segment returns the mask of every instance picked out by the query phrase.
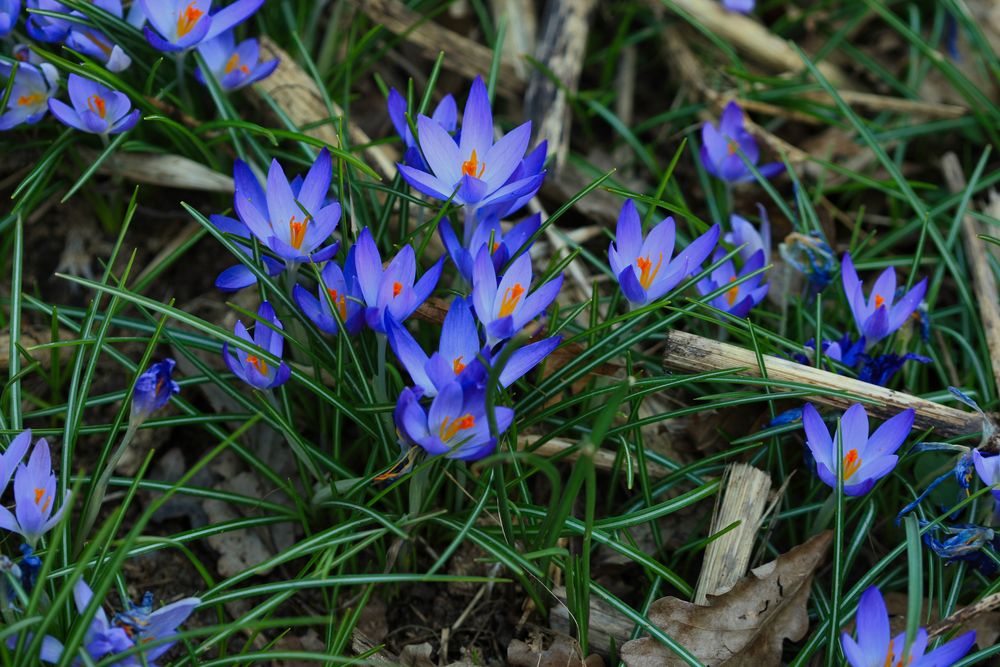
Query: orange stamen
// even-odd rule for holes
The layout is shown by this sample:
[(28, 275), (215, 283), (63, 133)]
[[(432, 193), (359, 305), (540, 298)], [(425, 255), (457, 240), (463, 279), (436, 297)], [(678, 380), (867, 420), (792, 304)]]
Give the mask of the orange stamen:
[(727, 144), (727, 154), (730, 155), (736, 154), (738, 147), (737, 141), (730, 140)]
[(861, 465), (861, 460), (856, 449), (850, 449), (843, 459), (843, 477), (845, 481), (849, 480), (858, 470)]
[(495, 253), (499, 248), (500, 247), (500, 243), (494, 242), (492, 246), (491, 253)]
[(327, 289), (332, 303), (339, 309), (341, 320), (346, 321), (347, 317), (346, 299), (346, 295), (338, 295), (338, 291), (334, 289)]
[(504, 317), (510, 316), (513, 312), (525, 290), (520, 283), (516, 283), (513, 287), (507, 289), (502, 300), (499, 316)]
[(464, 175), (481, 178), (485, 169), (485, 164), (478, 162), (476, 150), (473, 149), (470, 159), (462, 163), (462, 172)]
[(48, 509), (51, 501), (51, 497), (45, 495), (45, 490), (37, 487), (34, 491), (35, 497), (35, 501), (36, 505), (41, 504), (44, 497), (44, 503), (41, 507), (41, 512), (45, 513)]
[(202, 16), (205, 15), (203, 11), (195, 7), (195, 2), (191, 2), (178, 16), (177, 27), (177, 33), (178, 37), (182, 37), (189, 33), (195, 26)]
[(401, 283), (396, 280), (393, 284), (393, 298), (397, 297), (401, 292), (403, 287)]
[(466, 364), (462, 363), (463, 356), (456, 357), (453, 361), (453, 368), (455, 375), (458, 375), (466, 368)]
[(640, 270), (640, 283), (644, 289), (648, 289), (658, 273), (661, 267), (663, 259), (662, 253), (660, 253), (659, 259), (654, 270), (652, 266), (652, 262), (649, 257), (643, 257), (637, 258), (636, 262), (637, 266)]
[(468, 414), (451, 421), (450, 425), (447, 417), (442, 421), (439, 430), (440, 439), (444, 442), (451, 440), (459, 431), (471, 428), (475, 425), (475, 419), (471, 414)]
[(265, 360), (261, 359), (254, 355), (249, 355), (247, 358), (247, 362), (253, 365), (261, 374), (266, 376), (268, 369), (267, 364)]
[(36, 105), (43, 101), (43, 96), (39, 93), (34, 93), (26, 96), (19, 96), (17, 100), (18, 105), (23, 106)]
[(299, 250), (303, 244), (307, 228), (311, 218), (310, 216), (306, 216), (302, 222), (298, 222), (296, 216), (293, 216), (290, 221), (289, 225), (290, 229), (290, 243), (294, 249)]
[(110, 56), (113, 50), (113, 46), (110, 44), (102, 40), (95, 34), (89, 31), (84, 33), (85, 36), (107, 56)]
[(96, 113), (103, 119), (106, 115), (106, 103), (104, 99), (98, 95), (94, 94), (88, 98), (88, 106), (92, 112)]
[(224, 69), (224, 74), (229, 74), (240, 65), (240, 58), (237, 52), (233, 54), (228, 61)]
[[(725, 293), (727, 301), (730, 307), (733, 306), (739, 294), (739, 286), (733, 286)], [(731, 283), (736, 281), (736, 277), (730, 277), (730, 283)]]
[(876, 309), (880, 307), (882, 307), (885, 302), (885, 298), (880, 295), (876, 294), (875, 297), (875, 305)]

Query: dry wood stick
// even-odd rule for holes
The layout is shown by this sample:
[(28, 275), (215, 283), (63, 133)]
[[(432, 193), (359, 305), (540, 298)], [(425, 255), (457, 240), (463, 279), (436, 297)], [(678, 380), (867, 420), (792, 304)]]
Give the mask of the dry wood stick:
[[(550, 458), (562, 455), (562, 459), (572, 463), (580, 458), (580, 451), (574, 451), (564, 455), (566, 451), (575, 447), (576, 443), (571, 442), (557, 438), (550, 439), (535, 448), (535, 444), (541, 436), (531, 435), (522, 435), (518, 437), (517, 446), (519, 451), (531, 449), (533, 453), (546, 458)], [(599, 449), (594, 452), (593, 462), (596, 469), (606, 472), (613, 470), (617, 458), (615, 453), (606, 449)], [(647, 462), (646, 467), (650, 477), (661, 478), (666, 476), (669, 472), (665, 467), (652, 463)], [(632, 464), (634, 472), (639, 473), (638, 464), (633, 458)]]
[[(843, 409), (856, 402), (864, 402), (869, 413), (884, 419), (892, 416), (907, 408), (915, 409), (915, 426), (919, 429), (933, 428), (938, 436), (949, 437), (979, 433), (983, 430), (982, 418), (978, 414), (966, 412), (911, 395), (776, 357), (765, 355), (763, 359), (767, 377), (771, 380), (848, 393), (857, 398), (851, 399), (819, 393), (811, 397), (815, 402)], [(672, 331), (668, 336), (665, 347), (664, 366), (669, 369), (698, 372), (732, 369), (735, 375), (747, 377), (762, 377), (754, 351), (684, 332)], [(791, 388), (773, 387), (777, 390), (791, 391)]]
[[(967, 212), (963, 217), (961, 224), (962, 237), (972, 276), (974, 290), (979, 308), (979, 314), (990, 355), (996, 388), (1000, 393), (1000, 296), (998, 292), (996, 279), (989, 264), (986, 245), (977, 235), (984, 232), (976, 219)], [(953, 193), (963, 192), (968, 186), (957, 156), (950, 151), (942, 157), (941, 166), (949, 190)]]
[(978, 615), (988, 612), (1000, 607), (1000, 593), (996, 593), (956, 611), (928, 628), (928, 639), (932, 640), (947, 633), (956, 627), (962, 625)]
[[(492, 51), (484, 46), (429, 20), (397, 0), (352, 0), (371, 19), (425, 52), (428, 59), (434, 60), (440, 51), (445, 50), (450, 57), (445, 58), (443, 66), (470, 79), (478, 75), (484, 76), (490, 72), (493, 56)], [(519, 97), (524, 89), (524, 82), (510, 63), (502, 63), (497, 81), (497, 92), (509, 98)]]

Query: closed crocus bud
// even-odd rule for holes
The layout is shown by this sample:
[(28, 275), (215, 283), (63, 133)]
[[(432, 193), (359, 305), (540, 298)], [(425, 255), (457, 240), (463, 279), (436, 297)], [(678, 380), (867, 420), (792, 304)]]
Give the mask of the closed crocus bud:
[(168, 358), (160, 362), (155, 363), (137, 379), (133, 396), (130, 422), (136, 426), (142, 423), (153, 413), (164, 407), (173, 395), (179, 393), (180, 387), (171, 377), (176, 362), (172, 359)]

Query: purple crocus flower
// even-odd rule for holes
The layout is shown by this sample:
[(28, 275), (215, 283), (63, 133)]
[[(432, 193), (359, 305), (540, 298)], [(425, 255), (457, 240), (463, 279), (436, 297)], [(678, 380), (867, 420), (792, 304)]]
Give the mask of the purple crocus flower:
[(158, 50), (168, 52), (177, 52), (190, 50), (205, 41), (211, 40), (246, 20), (263, 5), (264, 0), (237, 0), (226, 7), (211, 14), (212, 0), (138, 0), (150, 25), (144, 27), (145, 34), (151, 45)]
[(131, 408), (130, 423), (138, 425), (142, 423), (153, 413), (163, 408), (169, 401), (172, 396), (180, 393), (180, 387), (172, 378), (172, 372), (176, 363), (174, 359), (167, 358), (150, 366), (136, 381)]
[(140, 114), (138, 109), (132, 110), (130, 99), (124, 94), (106, 87), (102, 84), (70, 73), (68, 80), (68, 91), (73, 108), (56, 99), (48, 100), (49, 109), (56, 118), (66, 125), (85, 132), (107, 135), (121, 133), (132, 129), (139, 120)]
[[(49, 100), (58, 91), (59, 74), (55, 67), (47, 63), (37, 64), (21, 63), (18, 67), (7, 103), (7, 109), (0, 117), (0, 130), (7, 130), (22, 124), (35, 124), (43, 118), (49, 109)], [(5, 63), (0, 63), (0, 76), (10, 77), (13, 67)]]
[[(702, 144), (700, 154), (703, 165), (708, 173), (730, 183), (754, 181), (754, 176), (739, 154), (741, 150), (749, 163), (756, 166), (759, 159), (759, 149), (753, 136), (745, 129), (743, 109), (733, 100), (725, 108), (718, 128), (712, 122), (706, 122), (702, 128)], [(783, 163), (771, 163), (757, 167), (762, 177), (769, 178), (784, 170)]]
[(974, 449), (972, 455), (975, 468), (980, 478), (985, 485), (992, 487), (991, 492), (995, 500), (1000, 503), (1000, 473), (1000, 456), (984, 456), (978, 449)]
[[(486, 87), (480, 76), (473, 82), (463, 115), (461, 131), (457, 142), (438, 122), (424, 115), (419, 116), (417, 121), (418, 143), (428, 169), (424, 170), (401, 164), (397, 165), (401, 174), (412, 187), (429, 196), (444, 200), (450, 199), (471, 209), (466, 215), (470, 219), (474, 218), (473, 212), (489, 205), (513, 200), (534, 192), (540, 187), (545, 174), (535, 174), (513, 181), (509, 179), (521, 164), (530, 140), (531, 124), (527, 122), (516, 128), (494, 143), (493, 138), (493, 118)], [(471, 234), (471, 226), (467, 226), (466, 238)]]
[(328, 203), (327, 198), (332, 176), (332, 164), (329, 151), (323, 148), (296, 193), (277, 160), (273, 160), (269, 168), (266, 193), (261, 187), (248, 166), (241, 161), (237, 161), (234, 170), (236, 211), (240, 219), (259, 240), (287, 263), (322, 262), (336, 254), (339, 244), (333, 243), (321, 248), (336, 228), (341, 214), (341, 207), (338, 202)]
[(519, 256), (509, 267), (498, 283), (496, 274), (489, 250), (485, 246), (480, 248), (474, 264), (472, 297), (476, 315), (485, 328), (487, 343), (490, 347), (501, 341), (512, 337), (537, 317), (551, 304), (558, 294), (563, 281), (562, 273), (529, 294), (533, 276), (530, 256), (526, 253)]
[(0, 527), (21, 535), (30, 546), (34, 547), (42, 536), (57, 524), (61, 518), (69, 496), (68, 490), (58, 510), (53, 513), (57, 493), (55, 476), (52, 470), (48, 444), (44, 438), (36, 442), (27, 464), (19, 464), (14, 477), (15, 512), (11, 513), (6, 507), (0, 506)]
[[(491, 357), (488, 351), (482, 351), (477, 326), (469, 302), (463, 298), (456, 298), (450, 306), (442, 327), (438, 350), (428, 356), (405, 327), (390, 318), (386, 320), (386, 331), (389, 342), (396, 355), (424, 396), (434, 396), (447, 385), (457, 380), (466, 387), (484, 381), (487, 370), (479, 359), (480, 354), (487, 360)], [(499, 374), (500, 386), (507, 387), (528, 372), (552, 352), (561, 341), (561, 337), (555, 336), (520, 348), (514, 351)]]
[[(833, 439), (816, 409), (810, 404), (806, 404), (803, 411), (803, 424), (809, 449), (815, 459), (818, 475), (822, 481), (833, 488), (837, 488), (839, 474), (843, 476), (844, 493), (849, 496), (860, 496), (871, 490), (877, 480), (889, 474), (899, 459), (894, 453), (902, 444), (911, 430), (914, 419), (914, 409), (908, 409), (886, 421), (869, 438), (869, 427), (867, 415), (862, 404), (854, 404), (843, 414)], [(838, 446), (843, 460), (838, 460)]]
[(467, 283), (471, 284), (473, 280), (474, 259), (482, 247), (492, 244), (489, 250), (495, 271), (499, 272), (515, 254), (519, 253), (526, 246), (541, 225), (541, 214), (535, 214), (523, 220), (505, 233), (498, 219), (494, 218), (480, 222), (476, 228), (467, 247), (462, 245), (447, 218), (442, 218), (437, 228), (450, 257)]
[(370, 328), (380, 333), (385, 333), (385, 318), (387, 313), (395, 322), (402, 322), (428, 298), (438, 283), (443, 267), (443, 258), (439, 260), (415, 283), (416, 263), (414, 251), (410, 245), (404, 245), (385, 268), (373, 237), (366, 226), (360, 233), (356, 243), (350, 248), (345, 266), (344, 276), (348, 286), (357, 281), (365, 307), (365, 321)]
[[(219, 274), (215, 281), (215, 286), (219, 289), (226, 292), (233, 292), (257, 283), (257, 278), (245, 264), (240, 263), (226, 269)], [(249, 243), (251, 232), (245, 224), (235, 219), (218, 215), (212, 215), (209, 219), (215, 227), (222, 232), (245, 240)], [(261, 260), (268, 275), (276, 276), (284, 269), (284, 265), (278, 261), (262, 254)], [(237, 242), (237, 247), (251, 259), (254, 255), (253, 250), (246, 244)]]
[(293, 299), (306, 316), (324, 333), (332, 335), (338, 333), (338, 323), (333, 311), (334, 306), (348, 333), (352, 335), (357, 334), (364, 325), (364, 308), (361, 301), (360, 286), (355, 278), (349, 286), (341, 267), (332, 261), (326, 263), (321, 273), (322, 282), (318, 287), (318, 297), (299, 285), (293, 287)]
[(740, 250), (739, 256), (743, 262), (747, 262), (757, 251), (762, 251), (764, 255), (764, 265), (770, 264), (771, 250), (771, 233), (769, 221), (764, 207), (758, 204), (762, 222), (759, 230), (751, 223), (743, 217), (733, 214), (730, 220), (732, 231), (726, 233), (723, 237), (723, 241), (733, 246), (747, 246)]
[[(38, 41), (49, 43), (64, 41), (70, 27), (70, 21), (60, 19), (47, 15), (36, 14), (29, 11), (26, 26), (27, 31), (29, 36)], [(27, 0), (28, 10), (37, 9), (58, 13), (69, 14), (71, 10), (60, 2), (56, 0)]]
[[(212, 39), (203, 42), (197, 47), (214, 78), (224, 90), (231, 91), (239, 89), (270, 76), (279, 65), (278, 59), (260, 62), (259, 42), (255, 39), (248, 39), (236, 45), (233, 31), (229, 30)], [(205, 84), (205, 77), (200, 67), (195, 69), (195, 77), (201, 83)]]
[(755, 0), (722, 0), (722, 3), (725, 8), (730, 11), (746, 14), (752, 12), (755, 6)]
[[(143, 655), (147, 664), (151, 664), (170, 649), (176, 642), (165, 641), (176, 635), (179, 626), (184, 623), (201, 602), (199, 598), (191, 597), (185, 598), (166, 605), (154, 611), (152, 594), (148, 592), (144, 595), (141, 604), (135, 604), (130, 601), (126, 602), (128, 610), (115, 615), (115, 621), (122, 626), (142, 645), (158, 642), (162, 643), (144, 650)], [(137, 666), (143, 663), (133, 656), (128, 664)]]
[[(285, 383), (289, 379), (291, 371), (287, 364), (281, 361), (277, 368), (253, 352), (247, 352), (235, 347), (231, 352), (227, 341), (223, 345), (223, 357), (231, 372), (246, 383), (258, 389), (264, 390), (273, 388)], [(234, 333), (239, 338), (256, 347), (269, 353), (280, 360), (282, 355), (284, 339), (282, 323), (278, 319), (270, 303), (264, 300), (256, 313), (259, 321), (255, 324), (253, 338), (240, 320), (236, 322)]]
[[(697, 284), (698, 291), (704, 296), (722, 287), (732, 284), (724, 293), (714, 298), (710, 303), (714, 307), (739, 318), (746, 317), (752, 308), (763, 300), (769, 290), (769, 284), (760, 284), (763, 278), (762, 273), (754, 276), (739, 284), (735, 284), (737, 280), (764, 267), (764, 253), (759, 249), (745, 264), (737, 274), (732, 258), (719, 266)], [(718, 249), (712, 259), (713, 263), (720, 261), (726, 254), (724, 250)]]
[(908, 643), (905, 631), (892, 638), (888, 612), (882, 595), (876, 586), (871, 586), (862, 593), (859, 601), (856, 620), (857, 641), (847, 633), (842, 633), (841, 646), (851, 667), (880, 667), (901, 665), (907, 644), (909, 646), (907, 667), (950, 667), (970, 650), (975, 641), (976, 633), (971, 631), (960, 636), (925, 654), (929, 636), (924, 628), (920, 628), (912, 641)]
[(15, 437), (0, 456), (0, 494), (4, 493), (15, 471), (27, 452), (31, 442), (31, 429), (26, 429)]
[[(390, 119), (397, 133), (403, 141), (405, 147), (404, 164), (411, 166), (421, 171), (428, 171), (415, 138), (409, 126), (406, 116), (408, 109), (407, 99), (394, 88), (390, 88), (387, 105)], [(451, 94), (447, 94), (440, 101), (432, 114), (431, 119), (436, 122), (449, 134), (454, 134), (457, 126), (457, 105), (454, 98)]]
[(721, 228), (715, 225), (685, 248), (675, 258), (671, 259), (675, 244), (675, 224), (672, 217), (668, 217), (655, 226), (643, 240), (642, 224), (633, 200), (627, 200), (623, 206), (617, 223), (616, 242), (609, 245), (609, 264), (627, 299), (635, 305), (642, 305), (659, 299), (697, 269), (716, 246)]
[(21, 0), (0, 0), (0, 37), (6, 37), (14, 28), (18, 20), (21, 9)]
[(843, 288), (859, 331), (865, 337), (868, 348), (900, 328), (917, 309), (926, 292), (927, 280), (923, 279), (895, 303), (896, 281), (895, 269), (891, 267), (886, 268), (875, 282), (870, 298), (865, 298), (863, 286), (858, 276), (849, 253), (845, 253), (842, 262), (842, 276)]
[[(396, 425), (402, 439), (408, 444), (418, 445), (430, 454), (468, 461), (481, 459), (494, 451), (497, 440), (491, 436), (486, 410), (486, 394), (482, 387), (464, 387), (456, 381), (444, 386), (434, 399), (426, 412), (419, 402), (417, 393), (409, 388), (404, 389), (399, 398), (394, 414)], [(498, 436), (506, 431), (513, 421), (514, 413), (513, 409), (497, 406), (494, 411)]]
[[(106, 656), (131, 649), (135, 645), (124, 628), (111, 625), (103, 608), (99, 605), (84, 638), (82, 649), (92, 661), (98, 661)], [(55, 663), (59, 662), (65, 649), (62, 643), (53, 637), (47, 636), (43, 638), (40, 657), (43, 662)], [(83, 614), (89, 607), (94, 596), (93, 591), (82, 579), (76, 582), (73, 591), (75, 605), (79, 613)], [(113, 663), (119, 665), (139, 664), (129, 661)], [(80, 664), (78, 659), (70, 664)]]
[[(67, 32), (61, 41), (65, 42), (66, 46), (83, 54), (102, 64), (111, 72), (121, 72), (130, 66), (131, 60), (127, 54), (105, 34), (85, 24), (72, 21), (66, 21)], [(121, 0), (92, 0), (94, 5), (118, 18), (123, 18), (124, 14)], [(136, 14), (134, 12), (129, 15), (130, 22), (133, 26), (138, 27)], [(69, 15), (83, 18), (84, 14), (73, 10)]]

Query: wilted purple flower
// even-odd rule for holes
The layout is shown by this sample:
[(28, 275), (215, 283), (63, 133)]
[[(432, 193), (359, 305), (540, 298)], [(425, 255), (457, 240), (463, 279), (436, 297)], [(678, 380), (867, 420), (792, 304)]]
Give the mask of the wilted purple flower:
[(234, 170), (236, 211), (240, 219), (259, 240), (287, 263), (322, 262), (336, 254), (339, 244), (333, 243), (321, 248), (336, 228), (341, 214), (341, 207), (338, 202), (328, 203), (327, 198), (332, 176), (332, 164), (329, 150), (323, 148), (296, 193), (277, 160), (273, 160), (269, 168), (266, 193), (260, 186), (247, 165), (237, 160)]
[(954, 639), (925, 655), (928, 639), (927, 631), (921, 627), (909, 643), (905, 632), (891, 637), (888, 611), (882, 595), (876, 586), (871, 586), (862, 593), (858, 606), (856, 621), (857, 641), (847, 633), (842, 633), (841, 646), (851, 667), (880, 667), (901, 665), (905, 655), (910, 656), (906, 667), (950, 667), (970, 650), (975, 641), (976, 631), (971, 631)]
[[(58, 91), (59, 74), (55, 67), (47, 63), (37, 65), (22, 63), (18, 67), (7, 103), (7, 109), (0, 117), (0, 130), (7, 130), (22, 124), (35, 124), (43, 118), (49, 109), (49, 99)], [(13, 70), (11, 65), (0, 62), (0, 75), (9, 78)]]
[(540, 186), (545, 174), (528, 175), (512, 182), (510, 178), (521, 164), (530, 140), (531, 124), (527, 122), (511, 131), (494, 144), (492, 113), (485, 84), (478, 76), (473, 83), (465, 109), (458, 143), (437, 121), (422, 115), (417, 118), (418, 143), (428, 169), (424, 170), (401, 164), (397, 165), (401, 174), (412, 187), (429, 196), (444, 200), (451, 199), (454, 193), (454, 201), (475, 210), (497, 203), (510, 201), (536, 191)]
[(845, 253), (842, 262), (842, 276), (843, 288), (859, 331), (864, 335), (868, 348), (900, 328), (917, 309), (926, 292), (927, 282), (926, 277), (922, 280), (894, 304), (896, 288), (896, 276), (894, 267), (887, 267), (875, 282), (870, 298), (865, 297), (862, 283), (859, 279), (849, 253)]
[[(197, 47), (210, 71), (223, 89), (230, 91), (244, 87), (270, 76), (279, 65), (278, 59), (261, 62), (258, 41), (254, 39), (248, 39), (236, 45), (233, 31), (229, 30), (212, 39), (203, 42)], [(205, 77), (200, 67), (195, 69), (195, 78), (204, 85)]]
[[(908, 409), (886, 421), (869, 437), (869, 427), (867, 415), (862, 404), (854, 404), (843, 414), (833, 439), (819, 414), (811, 404), (806, 404), (803, 413), (803, 424), (809, 449), (815, 459), (818, 475), (822, 481), (833, 488), (837, 488), (838, 476), (842, 474), (845, 495), (858, 496), (866, 493), (874, 486), (875, 482), (891, 472), (899, 459), (894, 453), (902, 444), (911, 430), (914, 418), (914, 409)], [(836, 460), (840, 450), (842, 459)]]
[[(464, 387), (456, 380), (442, 388), (426, 412), (419, 402), (417, 394), (409, 388), (404, 389), (399, 398), (394, 414), (397, 429), (405, 442), (418, 445), (432, 455), (438, 455), (461, 460), (478, 460), (492, 453), (496, 445), (496, 439), (490, 436), (489, 421), (486, 412), (486, 394), (482, 387)], [(509, 408), (497, 406), (494, 411), (498, 436), (506, 431), (513, 421), (514, 411)]]
[[(915, 361), (919, 363), (928, 363), (933, 360), (926, 356), (910, 353), (899, 355), (891, 353), (876, 356), (862, 355), (863, 364), (858, 373), (858, 380), (882, 386), (886, 386), (889, 382), (907, 361)], [(860, 340), (864, 340), (863, 336)]]
[[(746, 317), (752, 308), (763, 300), (769, 289), (769, 284), (760, 284), (763, 278), (762, 273), (752, 277), (737, 285), (737, 280), (764, 267), (764, 253), (759, 249), (745, 264), (737, 274), (732, 258), (719, 266), (697, 284), (698, 291), (704, 296), (726, 285), (733, 285), (723, 293), (713, 298), (710, 304), (717, 309), (730, 313), (734, 317)], [(712, 263), (720, 261), (726, 254), (724, 250), (718, 249), (712, 259)]]
[(359, 285), (365, 308), (365, 321), (370, 328), (381, 333), (385, 333), (385, 317), (387, 313), (395, 322), (402, 322), (428, 298), (439, 280), (443, 267), (443, 258), (439, 260), (415, 283), (416, 263), (414, 251), (410, 245), (404, 245), (385, 268), (373, 237), (366, 226), (360, 233), (356, 243), (350, 248), (345, 265), (344, 278), (350, 286), (355, 279)]
[(668, 217), (655, 226), (643, 240), (642, 223), (633, 200), (627, 200), (623, 205), (617, 224), (616, 241), (609, 246), (609, 264), (627, 299), (634, 304), (641, 305), (657, 300), (697, 269), (716, 246), (721, 228), (715, 225), (685, 248), (675, 258), (671, 259), (675, 244), (675, 224), (672, 217)]
[[(215, 281), (215, 286), (222, 291), (232, 292), (257, 283), (257, 278), (245, 264), (240, 263), (226, 269), (219, 274)], [(218, 215), (212, 215), (209, 219), (215, 227), (224, 233), (249, 241), (251, 237), (251, 232), (245, 224), (235, 219)], [(278, 275), (285, 268), (282, 263), (272, 258), (261, 254), (261, 260), (268, 275), (273, 276)], [(254, 255), (253, 250), (246, 244), (237, 242), (237, 247), (251, 259)]]
[(0, 37), (6, 37), (14, 28), (18, 20), (21, 9), (21, 0), (0, 0)]
[(101, 84), (71, 73), (68, 79), (68, 91), (73, 108), (56, 99), (49, 99), (48, 104), (50, 110), (56, 118), (66, 125), (85, 132), (107, 135), (121, 133), (131, 129), (139, 121), (140, 113), (138, 109), (132, 110), (130, 99), (124, 94), (106, 87)]
[[(922, 540), (931, 550), (947, 563), (964, 562), (970, 563), (987, 576), (995, 575), (998, 565), (988, 553), (995, 553), (1000, 547), (1000, 536), (991, 528), (974, 524), (964, 524), (948, 525), (938, 524), (926, 529), (930, 522), (918, 520), (919, 526), (923, 531)], [(939, 533), (943, 534), (943, 539), (937, 537)], [(936, 664), (953, 664), (949, 662)]]
[[(137, 604), (127, 601), (127, 611), (116, 614), (115, 621), (124, 627), (129, 634), (141, 645), (163, 642), (142, 651), (145, 662), (151, 665), (158, 658), (167, 652), (176, 643), (163, 641), (176, 636), (178, 628), (191, 614), (201, 602), (200, 598), (188, 597), (166, 605), (157, 610), (153, 611), (153, 595), (148, 592), (144, 595), (141, 603)], [(136, 657), (132, 659), (137, 666), (142, 663)]]
[[(263, 390), (273, 388), (285, 383), (289, 379), (291, 371), (287, 364), (281, 360), (277, 368), (255, 353), (234, 348), (231, 352), (227, 341), (223, 345), (223, 357), (231, 372), (240, 379), (254, 387)], [(264, 300), (256, 313), (259, 321), (255, 324), (252, 338), (241, 321), (236, 322), (234, 333), (239, 338), (269, 353), (280, 360), (282, 356), (284, 339), (282, 323), (278, 319), (270, 303)]]
[[(479, 335), (470, 305), (465, 298), (456, 298), (450, 306), (442, 327), (438, 351), (428, 356), (405, 327), (387, 317), (386, 331), (390, 345), (398, 358), (424, 396), (434, 396), (447, 385), (457, 380), (465, 386), (483, 382), (488, 371), (479, 359), (480, 355), (489, 362), (490, 354), (488, 350), (481, 350)], [(557, 347), (562, 337), (555, 336), (520, 348), (514, 351), (500, 372), (499, 381), (501, 386), (507, 387), (537, 365)]]
[(147, 39), (154, 48), (167, 52), (187, 51), (204, 41), (213, 39), (249, 18), (263, 5), (264, 0), (239, 0), (214, 13), (210, 13), (213, 0), (138, 0), (150, 24), (144, 28)]
[(755, 4), (755, 0), (722, 0), (723, 5), (727, 10), (735, 12), (747, 14), (753, 11)]
[[(405, 147), (404, 164), (411, 166), (421, 171), (427, 171), (427, 166), (422, 157), (416, 140), (407, 121), (406, 115), (408, 110), (407, 100), (394, 88), (390, 88), (387, 105), (389, 116), (395, 130), (403, 141)], [(457, 121), (457, 107), (454, 97), (450, 94), (446, 94), (440, 101), (432, 114), (431, 119), (439, 124), (447, 133), (452, 134), (456, 131)]]
[(169, 401), (172, 396), (179, 393), (180, 387), (171, 376), (176, 363), (174, 359), (168, 358), (160, 362), (155, 363), (137, 378), (133, 396), (130, 419), (130, 423), (141, 424), (153, 413), (163, 408)]
[(353, 335), (359, 332), (365, 323), (360, 288), (356, 279), (352, 280), (352, 284), (348, 285), (343, 271), (334, 261), (328, 261), (321, 272), (322, 283), (318, 287), (318, 296), (314, 296), (307, 290), (297, 284), (293, 289), (293, 297), (296, 303), (303, 312), (322, 332), (333, 335), (338, 332), (338, 324), (333, 312), (335, 307), (348, 333)]
[[(701, 160), (704, 167), (709, 174), (731, 183), (752, 181), (755, 177), (743, 160), (739, 152), (743, 153), (749, 163), (756, 166), (759, 159), (759, 149), (753, 136), (745, 129), (743, 111), (736, 102), (732, 101), (725, 108), (718, 128), (712, 122), (706, 122), (702, 128), (702, 145), (700, 151)], [(784, 167), (783, 163), (769, 163), (756, 168), (763, 178), (769, 178), (783, 171)]]
[(984, 485), (991, 487), (991, 492), (996, 501), (1000, 503), (1000, 488), (996, 487), (1000, 484), (1000, 456), (985, 456), (976, 448), (972, 453), (975, 469)]
[(765, 265), (770, 264), (771, 254), (771, 231), (768, 217), (763, 206), (758, 205), (762, 220), (759, 232), (748, 220), (740, 216), (733, 214), (730, 220), (732, 231), (726, 233), (723, 237), (723, 241), (734, 246), (747, 246), (740, 250), (739, 256), (742, 262), (747, 262), (758, 250), (763, 252)]
[(493, 218), (479, 222), (467, 247), (462, 245), (447, 218), (442, 218), (437, 228), (450, 257), (467, 283), (471, 284), (473, 280), (474, 259), (481, 248), (490, 244), (490, 252), (495, 271), (499, 272), (513, 256), (522, 250), (541, 225), (541, 214), (535, 214), (523, 220), (512, 228), (505, 234), (499, 221)]
[(43, 535), (58, 523), (61, 518), (69, 496), (68, 490), (58, 510), (53, 512), (57, 493), (55, 476), (52, 470), (48, 444), (44, 438), (36, 442), (27, 464), (19, 464), (14, 479), (15, 512), (11, 513), (6, 507), (0, 506), (0, 527), (19, 534), (33, 547)]
[(492, 346), (501, 341), (512, 337), (537, 317), (549, 306), (559, 293), (563, 280), (562, 273), (529, 293), (533, 276), (530, 256), (526, 253), (514, 260), (500, 280), (499, 285), (489, 249), (484, 246), (480, 248), (474, 266), (472, 298), (477, 318), (484, 326), (488, 345)]

